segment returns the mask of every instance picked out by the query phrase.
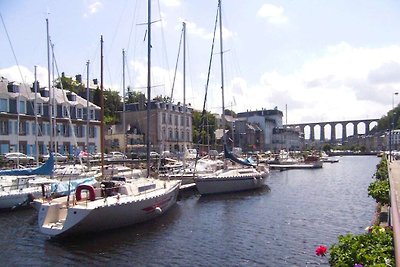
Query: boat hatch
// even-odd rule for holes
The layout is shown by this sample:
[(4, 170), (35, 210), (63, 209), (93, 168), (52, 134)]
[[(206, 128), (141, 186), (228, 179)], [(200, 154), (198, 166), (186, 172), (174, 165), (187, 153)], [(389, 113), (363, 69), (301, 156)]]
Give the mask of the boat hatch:
[(151, 189), (155, 189), (156, 188), (156, 184), (154, 183), (152, 184), (146, 185), (138, 187), (138, 190), (140, 193)]

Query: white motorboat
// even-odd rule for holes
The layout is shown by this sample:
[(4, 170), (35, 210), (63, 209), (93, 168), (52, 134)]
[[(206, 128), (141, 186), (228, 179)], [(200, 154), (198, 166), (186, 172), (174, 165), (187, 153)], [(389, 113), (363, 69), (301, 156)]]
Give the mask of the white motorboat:
[(220, 170), (212, 174), (201, 176), (194, 178), (195, 183), (198, 190), (200, 194), (212, 194), (223, 193), (236, 192), (256, 189), (261, 187), (265, 185), (266, 180), (269, 175), (269, 170), (265, 166), (261, 165), (256, 168), (251, 167), (247, 168), (240, 168), (234, 167)]
[(39, 227), (41, 232), (50, 236), (64, 236), (82, 233), (93, 232), (118, 228), (146, 221), (154, 218), (166, 212), (176, 201), (180, 185), (180, 181), (163, 181), (150, 178), (140, 178), (126, 181), (114, 181), (102, 182), (102, 187), (98, 188), (88, 185), (82, 185), (77, 187), (75, 195), (57, 198), (47, 203), (43, 203), (40, 208), (38, 218)]
[[(227, 150), (226, 139), (226, 133), (224, 133), (223, 137), (225, 164), (224, 168), (211, 174), (199, 175), (193, 179), (200, 194), (212, 194), (234, 192), (256, 189), (265, 185), (265, 182), (269, 174), (269, 169), (264, 165), (255, 166), (251, 163), (240, 159)], [(220, 40), (221, 80), (222, 102), (222, 129), (225, 129), (225, 117), (224, 96), (223, 55), (223, 51), (221, 11), (221, 0), (219, 0), (218, 3), (219, 26)], [(228, 168), (227, 165), (227, 159), (238, 164)]]

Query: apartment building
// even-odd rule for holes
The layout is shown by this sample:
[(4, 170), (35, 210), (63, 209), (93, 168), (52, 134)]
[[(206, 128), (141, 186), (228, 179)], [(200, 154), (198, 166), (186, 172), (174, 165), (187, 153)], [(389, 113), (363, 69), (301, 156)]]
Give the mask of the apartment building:
[[(100, 150), (100, 108), (74, 93), (56, 88), (50, 91), (45, 87), (36, 86), (11, 82), (1, 76), (0, 81), (0, 154), (18, 151), (30, 155), (36, 155), (36, 139), (38, 144), (39, 154), (47, 154), (50, 147), (51, 134), (53, 133), (53, 150), (55, 147), (59, 153), (66, 154), (71, 154), (81, 150), (87, 150), (92, 153)], [(52, 114), (53, 122), (53, 129), (50, 128), (50, 114)], [(86, 149), (87, 135), (88, 137), (88, 146)], [(87, 119), (89, 119), (89, 127), (87, 127)], [(52, 112), (49, 111), (52, 106)]]

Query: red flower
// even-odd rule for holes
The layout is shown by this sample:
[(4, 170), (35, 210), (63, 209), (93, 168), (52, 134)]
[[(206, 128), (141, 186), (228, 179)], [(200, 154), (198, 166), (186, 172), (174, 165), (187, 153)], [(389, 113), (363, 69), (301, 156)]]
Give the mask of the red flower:
[(327, 251), (327, 247), (322, 245), (318, 246), (320, 247), (317, 247), (315, 252), (317, 256), (321, 256), (321, 257), (325, 256), (325, 255)]

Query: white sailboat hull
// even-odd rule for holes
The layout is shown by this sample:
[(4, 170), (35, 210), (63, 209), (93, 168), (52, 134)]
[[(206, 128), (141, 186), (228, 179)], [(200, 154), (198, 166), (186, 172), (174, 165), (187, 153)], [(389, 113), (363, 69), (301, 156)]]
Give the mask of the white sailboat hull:
[(200, 194), (212, 194), (227, 193), (243, 191), (249, 190), (253, 190), (261, 187), (265, 185), (266, 180), (269, 175), (268, 170), (260, 171), (250, 168), (240, 168), (242, 169), (225, 170), (221, 170), (212, 175), (200, 176), (195, 179), (195, 183), (198, 190)]
[(40, 197), (42, 193), (41, 188), (39, 187), (29, 187), (31, 188), (16, 189), (5, 191), (0, 191), (0, 209), (11, 209), (15, 207), (17, 207), (23, 204), (29, 205), (28, 200), (33, 200), (33, 198)]
[(83, 200), (73, 203), (67, 208), (66, 197), (60, 200), (42, 204), (39, 212), (38, 221), (41, 232), (50, 236), (64, 236), (91, 232), (95, 232), (118, 228), (146, 221), (159, 216), (169, 210), (176, 202), (180, 185), (179, 181), (170, 181), (166, 187), (149, 192), (144, 192), (140, 194), (130, 195), (118, 195), (101, 198), (92, 201), (88, 200)]

